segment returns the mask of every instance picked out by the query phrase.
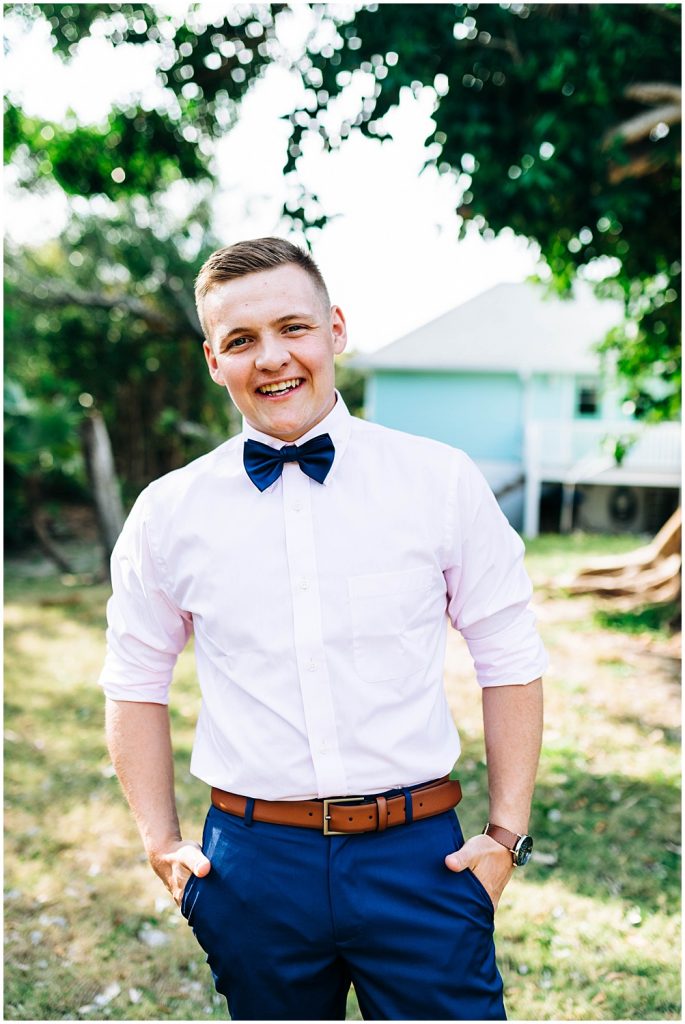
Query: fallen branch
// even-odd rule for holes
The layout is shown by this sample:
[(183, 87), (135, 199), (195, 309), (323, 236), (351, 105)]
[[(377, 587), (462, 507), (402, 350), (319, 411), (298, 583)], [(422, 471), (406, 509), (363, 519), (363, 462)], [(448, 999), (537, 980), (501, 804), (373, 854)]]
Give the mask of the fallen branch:
[(680, 554), (673, 554), (655, 566), (648, 568), (631, 567), (629, 571), (603, 575), (586, 575), (582, 573), (574, 580), (568, 583), (564, 589), (576, 594), (596, 593), (608, 596), (624, 596), (630, 594), (645, 596), (649, 591), (657, 590), (673, 580), (678, 576), (681, 564)]
[(606, 575), (613, 573), (620, 573), (631, 567), (641, 569), (653, 566), (661, 559), (680, 552), (682, 519), (682, 509), (679, 507), (661, 528), (650, 543), (625, 554), (617, 556), (607, 556), (584, 568), (577, 576)]
[(662, 525), (652, 542), (627, 554), (601, 558), (572, 575), (555, 581), (555, 585), (572, 594), (595, 594), (599, 597), (610, 599), (613, 607), (623, 610), (632, 610), (642, 605), (653, 604), (666, 604), (679, 601), (681, 594), (681, 553), (682, 511), (679, 507), (667, 522)]
[(29, 517), (36, 538), (43, 551), (57, 566), (63, 572), (71, 574), (74, 570), (72, 566), (51, 537), (48, 526), (49, 518), (47, 513), (41, 506), (41, 481), (38, 475), (33, 474), (25, 478), (26, 497), (29, 510)]
[(596, 594), (602, 597), (621, 599), (622, 606), (634, 607), (640, 604), (660, 604), (679, 600), (681, 590), (681, 534), (682, 512), (679, 507), (657, 534), (651, 543), (626, 554), (597, 560), (572, 576), (560, 577), (554, 584), (574, 594)]

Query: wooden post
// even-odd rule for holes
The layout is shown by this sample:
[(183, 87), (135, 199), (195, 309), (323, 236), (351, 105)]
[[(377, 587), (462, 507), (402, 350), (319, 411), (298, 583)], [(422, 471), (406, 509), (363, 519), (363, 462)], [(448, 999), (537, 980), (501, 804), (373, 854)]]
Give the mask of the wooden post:
[(572, 532), (573, 524), (573, 516), (576, 485), (573, 481), (569, 483), (564, 482), (562, 492), (562, 504), (560, 518), (560, 528), (559, 532), (562, 534), (568, 534)]
[(84, 419), (81, 433), (84, 457), (95, 504), (101, 538), (107, 565), (115, 543), (123, 526), (125, 517), (115, 470), (109, 435), (102, 415), (94, 409)]
[(539, 428), (535, 423), (529, 420), (526, 424), (524, 438), (524, 463), (525, 487), (523, 535), (528, 538), (536, 538), (539, 533), (539, 518), (541, 494), (540, 465), (541, 460)]

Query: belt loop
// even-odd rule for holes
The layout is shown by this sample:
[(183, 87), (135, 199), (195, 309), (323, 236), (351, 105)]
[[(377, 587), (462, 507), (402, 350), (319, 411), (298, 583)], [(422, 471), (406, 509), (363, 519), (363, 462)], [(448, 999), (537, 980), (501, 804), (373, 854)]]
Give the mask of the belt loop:
[(377, 830), (380, 832), (384, 831), (387, 827), (388, 821), (388, 816), (387, 799), (383, 796), (377, 796), (375, 800), (377, 808), (378, 822)]
[(413, 823), (413, 803), (411, 791), (407, 788), (403, 787), (402, 792), (404, 796), (405, 804), (405, 824), (409, 824)]
[(247, 827), (252, 827), (253, 821), (254, 806), (255, 802), (254, 798), (246, 798), (246, 804), (244, 814), (244, 825)]

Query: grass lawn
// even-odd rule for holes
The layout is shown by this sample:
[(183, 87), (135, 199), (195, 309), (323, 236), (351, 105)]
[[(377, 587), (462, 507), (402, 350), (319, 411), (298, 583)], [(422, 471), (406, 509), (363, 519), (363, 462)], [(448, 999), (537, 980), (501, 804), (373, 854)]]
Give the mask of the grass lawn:
[[(668, 615), (616, 615), (588, 597), (568, 598), (549, 585), (549, 580), (592, 557), (636, 546), (630, 538), (543, 537), (529, 545), (528, 566), (537, 586), (536, 607), (552, 663), (547, 674), (545, 740), (531, 828), (537, 844), (534, 859), (508, 886), (497, 915), (496, 941), (510, 1019), (680, 1019), (680, 684), (677, 640), (667, 630)], [(5, 825), (5, 1018), (10, 1019), (225, 1019), (225, 1001), (215, 995), (204, 957), (163, 886), (149, 870), (103, 743), (102, 696), (95, 682), (102, 662), (105, 587), (64, 586), (58, 578), (24, 579), (10, 567), (6, 584)], [(479, 694), (461, 637), (450, 632), (445, 677), (448, 696), (461, 730), (463, 752), (457, 771), (465, 793), (459, 812), (465, 831), (480, 831), (487, 809)], [(206, 808), (207, 788), (187, 773), (199, 699), (190, 649), (179, 660), (172, 695), (178, 801), (184, 835), (199, 837)], [(360, 1018), (352, 993), (347, 1018)]]

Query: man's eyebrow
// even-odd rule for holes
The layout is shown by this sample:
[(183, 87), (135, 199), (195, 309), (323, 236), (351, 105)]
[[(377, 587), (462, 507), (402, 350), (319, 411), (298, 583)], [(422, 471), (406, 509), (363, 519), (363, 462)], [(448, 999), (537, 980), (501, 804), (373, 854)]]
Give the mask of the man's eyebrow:
[(303, 320), (301, 319), (313, 320), (318, 319), (313, 311), (309, 312), (300, 312), (290, 313), (280, 317), (273, 321), (274, 324), (278, 324), (286, 322), (290, 320)]

